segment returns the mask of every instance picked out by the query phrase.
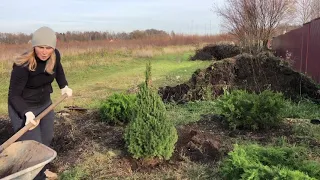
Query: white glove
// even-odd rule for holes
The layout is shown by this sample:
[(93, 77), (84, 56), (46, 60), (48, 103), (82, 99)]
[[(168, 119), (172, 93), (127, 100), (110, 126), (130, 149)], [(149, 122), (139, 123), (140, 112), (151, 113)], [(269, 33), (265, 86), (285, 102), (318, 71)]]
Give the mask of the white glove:
[(30, 130), (34, 129), (35, 127), (36, 129), (36, 125), (37, 127), (40, 121), (35, 122), (37, 121), (33, 120), (35, 119), (35, 115), (30, 111), (29, 110), (26, 114), (25, 112), (26, 120), (25, 125), (30, 124), (28, 123), (32, 123), (34, 126), (29, 129)]
[(61, 89), (61, 94), (64, 95), (66, 93), (68, 96), (69, 97), (73, 96), (72, 95), (72, 89), (71, 89), (67, 86), (65, 86), (65, 87)]

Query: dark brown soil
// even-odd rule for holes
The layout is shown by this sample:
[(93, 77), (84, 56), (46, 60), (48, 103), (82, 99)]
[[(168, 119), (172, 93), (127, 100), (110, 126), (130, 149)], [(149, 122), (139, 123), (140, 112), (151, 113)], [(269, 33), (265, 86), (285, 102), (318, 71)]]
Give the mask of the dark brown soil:
[[(60, 159), (53, 163), (60, 172), (66, 168), (66, 164), (74, 164), (80, 160), (80, 154), (84, 152), (89, 152), (92, 147), (93, 142), (110, 149), (116, 149), (121, 151), (121, 157), (118, 164), (122, 164), (125, 166), (130, 166), (131, 171), (137, 171), (148, 172), (161, 167), (166, 167), (170, 166), (175, 167), (179, 165), (179, 162), (186, 160), (203, 163), (214, 163), (228, 154), (233, 148), (233, 144), (240, 141), (254, 141), (263, 144), (273, 143), (278, 138), (282, 136), (287, 138), (292, 143), (300, 141), (292, 133), (291, 123), (286, 123), (276, 129), (261, 131), (229, 130), (223, 123), (223, 119), (216, 115), (203, 115), (201, 119), (197, 122), (186, 125), (181, 125), (177, 127), (179, 138), (172, 158), (168, 161), (163, 162), (158, 159), (153, 159), (137, 160), (130, 157), (125, 148), (125, 144), (123, 138), (124, 127), (116, 126), (110, 126), (99, 121), (95, 111), (82, 114), (75, 114), (70, 116), (70, 119), (60, 119), (56, 126), (57, 132), (54, 140), (53, 147), (58, 153)], [(68, 147), (64, 147), (64, 143), (69, 141)]]
[(8, 117), (0, 117), (0, 142), (1, 144), (11, 137), (13, 134), (13, 129), (10, 123), (10, 121)]
[(235, 45), (229, 44), (211, 44), (206, 46), (201, 49), (196, 50), (196, 52), (194, 56), (189, 59), (193, 60), (219, 60), (232, 57), (237, 55), (240, 54), (240, 47)]
[(123, 149), (124, 145), (124, 142), (122, 138), (123, 131), (123, 127), (116, 127), (107, 125), (106, 123), (100, 122), (96, 112), (70, 112), (70, 116), (61, 116), (57, 115), (58, 120), (56, 121), (55, 128), (55, 135), (52, 144), (53, 149), (57, 151), (59, 158), (52, 163), (52, 167), (58, 172), (60, 172), (68, 168), (68, 164), (74, 164), (81, 160), (81, 154), (86, 153), (91, 153), (94, 148), (95, 143), (100, 145), (104, 147), (115, 149)]
[[(226, 128), (221, 117), (214, 115), (204, 115), (198, 122), (185, 125), (181, 125), (177, 127), (179, 138), (172, 158), (168, 161), (162, 162), (157, 159), (137, 160), (130, 157), (125, 148), (125, 144), (123, 138), (124, 127), (116, 126), (111, 126), (99, 121), (96, 110), (83, 113), (75, 112), (71, 112), (69, 116), (60, 116), (58, 112), (56, 116), (55, 132), (55, 136), (51, 147), (58, 152), (58, 157), (48, 166), (52, 171), (61, 172), (82, 161), (81, 160), (82, 154), (89, 154), (98, 150), (93, 147), (96, 143), (103, 147), (118, 150), (122, 152), (115, 165), (121, 169), (130, 169), (127, 173), (136, 171), (149, 172), (158, 168), (177, 168), (180, 162), (188, 160), (189, 161), (204, 163), (214, 163), (228, 154), (233, 148), (233, 144), (242, 140), (248, 140), (258, 142), (261, 144), (267, 144), (273, 142), (279, 137), (284, 136), (292, 143), (301, 141), (292, 135), (291, 128), (291, 124), (287, 123), (278, 128), (271, 131), (261, 131), (257, 132), (251, 131), (242, 131), (240, 130), (232, 131)], [(8, 119), (0, 119), (1, 128), (0, 130), (1, 144), (13, 134)], [(319, 147), (320, 143), (317, 141), (314, 146)]]
[(231, 89), (244, 89), (250, 92), (254, 92), (259, 93), (267, 89), (283, 93), (285, 97), (295, 100), (298, 100), (302, 98), (308, 98), (316, 102), (320, 102), (319, 86), (308, 77), (291, 69), (288, 63), (279, 58), (275, 57), (270, 53), (265, 52), (255, 56), (247, 54), (242, 54), (235, 57), (213, 62), (213, 64), (205, 69), (198, 69), (192, 76), (188, 82), (173, 87), (167, 86), (159, 88), (159, 93), (165, 102), (169, 102), (173, 101), (179, 103), (196, 100), (204, 100), (210, 98), (215, 98), (223, 94), (224, 88)]

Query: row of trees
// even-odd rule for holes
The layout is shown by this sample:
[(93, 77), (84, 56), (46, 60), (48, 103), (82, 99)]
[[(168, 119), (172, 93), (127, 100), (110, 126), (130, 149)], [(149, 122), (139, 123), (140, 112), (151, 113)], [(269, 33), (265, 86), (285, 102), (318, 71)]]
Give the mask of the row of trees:
[[(165, 36), (174, 35), (176, 34), (172, 31), (170, 35), (166, 32), (161, 30), (152, 29), (148, 29), (146, 30), (136, 30), (129, 33), (121, 32), (122, 33), (106, 32), (91, 31), (83, 32), (75, 31), (73, 32), (69, 31), (65, 33), (57, 33), (57, 37), (59, 41), (67, 42), (74, 41), (85, 41), (104, 40), (125, 39), (139, 39), (148, 37), (159, 36)], [(17, 34), (9, 33), (0, 33), (0, 44), (17, 44), (28, 43), (32, 36), (32, 34), (25, 34), (21, 33)]]
[[(291, 29), (298, 27), (307, 22), (320, 16), (320, 0), (225, 0), (225, 6), (212, 9), (220, 16), (221, 16), (224, 22), (222, 25), (226, 30), (237, 38), (241, 45), (249, 47), (265, 47), (267, 43), (272, 37)], [(57, 35), (59, 40), (64, 42), (75, 41), (113, 40), (114, 39), (138, 39), (153, 36), (167, 36), (174, 35), (174, 31), (170, 34), (161, 30), (150, 29), (142, 31), (138, 30), (128, 33), (124, 33), (98, 32), (94, 31), (88, 32), (74, 32), (58, 33)], [(0, 33), (0, 43), (9, 44), (16, 44), (27, 43), (31, 38), (31, 34), (20, 34)]]
[(320, 0), (247, 0), (225, 0), (225, 6), (214, 8), (213, 11), (223, 18), (223, 27), (238, 39), (242, 46), (248, 47), (252, 49), (256, 49), (256, 47), (266, 47), (268, 41), (272, 38), (272, 37), (291, 29), (286, 29), (286, 28), (298, 27), (307, 22), (320, 16)]

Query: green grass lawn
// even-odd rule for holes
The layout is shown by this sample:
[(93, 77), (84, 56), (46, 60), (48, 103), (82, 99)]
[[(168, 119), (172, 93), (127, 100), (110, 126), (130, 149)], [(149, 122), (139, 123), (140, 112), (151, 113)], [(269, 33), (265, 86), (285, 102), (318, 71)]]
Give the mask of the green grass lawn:
[[(211, 63), (208, 61), (189, 61), (188, 57), (194, 53), (190, 51), (178, 52), (174, 52), (167, 54), (158, 54), (150, 58), (139, 58), (132, 56), (132, 52), (106, 52), (86, 53), (73, 56), (66, 56), (62, 58), (62, 63), (64, 67), (67, 79), (69, 83), (69, 87), (73, 89), (73, 97), (62, 102), (55, 110), (61, 110), (65, 106), (70, 105), (88, 108), (94, 108), (98, 106), (100, 101), (115, 92), (121, 92), (136, 86), (144, 80), (144, 75), (147, 61), (151, 60), (152, 66), (152, 77), (153, 85), (156, 87), (167, 85), (173, 85), (182, 83), (189, 79), (194, 71), (199, 68), (204, 68)], [(9, 82), (10, 68), (1, 73), (0, 84), (1, 82), (0, 93), (0, 115), (7, 115), (7, 98)], [(54, 92), (52, 96), (53, 101), (59, 98), (60, 92), (56, 82), (53, 83)]]

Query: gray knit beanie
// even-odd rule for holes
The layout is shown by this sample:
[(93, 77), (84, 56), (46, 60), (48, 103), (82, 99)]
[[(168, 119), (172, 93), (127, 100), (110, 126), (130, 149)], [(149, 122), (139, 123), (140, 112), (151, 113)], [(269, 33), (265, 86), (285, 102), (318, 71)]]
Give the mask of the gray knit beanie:
[(42, 27), (38, 29), (33, 33), (32, 40), (32, 47), (44, 45), (49, 46), (55, 49), (56, 48), (56, 44), (57, 38), (55, 33), (51, 28), (47, 27)]

